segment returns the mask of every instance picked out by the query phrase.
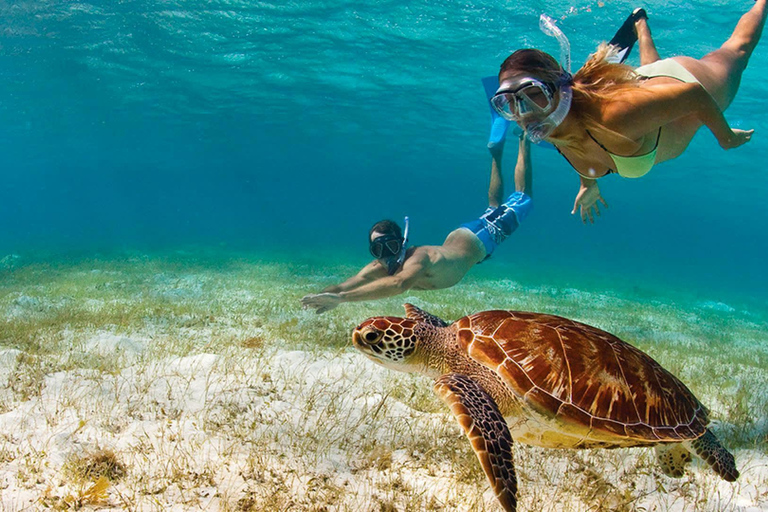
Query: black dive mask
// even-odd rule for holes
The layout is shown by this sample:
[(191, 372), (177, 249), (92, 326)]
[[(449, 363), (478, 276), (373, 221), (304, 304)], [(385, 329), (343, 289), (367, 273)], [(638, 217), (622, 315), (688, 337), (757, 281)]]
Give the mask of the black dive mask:
[(388, 235), (383, 235), (376, 238), (370, 242), (369, 250), (372, 256), (377, 259), (386, 258), (393, 256), (398, 257), (401, 250), (403, 241), (402, 238), (392, 234)]
[(384, 259), (387, 266), (388, 275), (393, 275), (400, 267), (403, 263), (405, 258), (406, 248), (408, 241), (409, 219), (405, 216), (405, 232), (402, 238), (392, 234), (379, 236), (370, 242), (369, 246), (369, 250), (372, 256), (377, 259)]
[(403, 239), (394, 235), (384, 235), (374, 239), (370, 244), (369, 249), (372, 256), (377, 259), (385, 261), (387, 268), (388, 275), (393, 275), (398, 269), (401, 263), (399, 259), (400, 254), (403, 247)]

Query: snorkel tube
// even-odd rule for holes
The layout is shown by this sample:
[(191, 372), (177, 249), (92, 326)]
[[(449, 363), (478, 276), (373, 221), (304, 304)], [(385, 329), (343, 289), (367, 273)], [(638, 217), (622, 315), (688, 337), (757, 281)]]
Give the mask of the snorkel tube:
[(555, 23), (553, 19), (545, 14), (541, 14), (539, 22), (539, 27), (542, 32), (549, 36), (556, 38), (560, 46), (560, 64), (564, 71), (570, 74), (571, 70), (570, 47), (568, 39)]
[(561, 124), (569, 112), (572, 101), (572, 85), (570, 46), (568, 39), (555, 23), (553, 19), (545, 14), (541, 14), (539, 22), (539, 27), (545, 34), (556, 38), (560, 46), (560, 65), (563, 70), (563, 74), (557, 84), (559, 95), (558, 105), (547, 117), (540, 121), (526, 126), (526, 132), (529, 139), (534, 143), (538, 144), (551, 134), (554, 129)]
[(404, 226), (403, 239), (400, 252), (396, 260), (395, 261), (396, 265), (388, 265), (388, 271), (389, 275), (393, 275), (400, 267), (404, 262), (407, 246), (408, 241), (409, 225), (409, 217), (405, 215), (404, 222)]

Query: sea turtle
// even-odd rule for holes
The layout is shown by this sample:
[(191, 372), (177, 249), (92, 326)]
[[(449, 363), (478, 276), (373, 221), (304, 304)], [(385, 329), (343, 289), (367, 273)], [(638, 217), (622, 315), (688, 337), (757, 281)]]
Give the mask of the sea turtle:
[(708, 411), (684, 384), (645, 353), (603, 330), (558, 316), (518, 311), (485, 311), (448, 323), (410, 304), (405, 304), (406, 318), (374, 317), (366, 320), (353, 330), (353, 345), (376, 363), (398, 371), (423, 373), (436, 379), (433, 389), (449, 407), (464, 430), (501, 505), (507, 511), (515, 511), (517, 483), (511, 452), (512, 440), (549, 448), (610, 448), (654, 445), (663, 473), (680, 478), (693, 453), (704, 459), (721, 478), (732, 482), (739, 476), (734, 459), (708, 428)]

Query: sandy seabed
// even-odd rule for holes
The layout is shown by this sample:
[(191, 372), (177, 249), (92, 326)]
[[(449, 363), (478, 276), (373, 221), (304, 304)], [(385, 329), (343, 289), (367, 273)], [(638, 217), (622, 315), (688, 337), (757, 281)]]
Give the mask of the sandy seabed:
[[(368, 316), (362, 305), (318, 317), (295, 306), (297, 298), (320, 284), (312, 279), (296, 282), (294, 269), (246, 271), (162, 269), (85, 271), (82, 266), (61, 270), (47, 280), (16, 277), (0, 291), (0, 309), (6, 330), (0, 337), (0, 499), (3, 510), (76, 509), (123, 510), (360, 511), (430, 510), (461, 511), (500, 510), (469, 446), (454, 419), (432, 395), (428, 378), (395, 373), (375, 365), (348, 345), (350, 318)], [(703, 463), (694, 463), (682, 479), (667, 478), (657, 468), (652, 450), (554, 451), (516, 444), (514, 451), (519, 481), (519, 511), (768, 511), (768, 456), (766, 452), (765, 384), (768, 377), (759, 365), (730, 376), (712, 370), (712, 386), (692, 386), (701, 400), (713, 409), (714, 429), (733, 450), (741, 476), (736, 483), (723, 482)], [(680, 366), (683, 381), (722, 364), (691, 349), (692, 367)], [(461, 295), (470, 297), (483, 283), (470, 283)], [(729, 390), (718, 392), (720, 378), (733, 381)], [(676, 344), (684, 347), (692, 341), (678, 332)], [(734, 412), (730, 396), (748, 410)], [(766, 343), (756, 353), (765, 364)], [(745, 327), (759, 332), (763, 323)], [(254, 274), (261, 276), (261, 284), (253, 285)], [(93, 318), (108, 318), (102, 326)]]

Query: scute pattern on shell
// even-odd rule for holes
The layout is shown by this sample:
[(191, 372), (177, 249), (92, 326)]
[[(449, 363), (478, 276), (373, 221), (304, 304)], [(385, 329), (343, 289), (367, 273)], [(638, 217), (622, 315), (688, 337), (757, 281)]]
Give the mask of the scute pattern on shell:
[(644, 353), (609, 333), (581, 323), (553, 315), (506, 311), (488, 311), (462, 318), (455, 323), (457, 339), (472, 358), (497, 372), (531, 407), (562, 422), (586, 425), (595, 430), (643, 441), (679, 441), (696, 438), (704, 434), (708, 420), (707, 411), (684, 384)]

